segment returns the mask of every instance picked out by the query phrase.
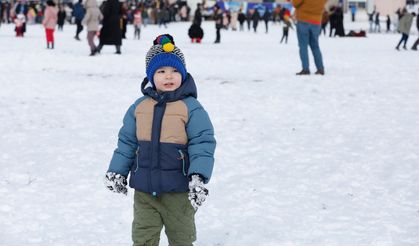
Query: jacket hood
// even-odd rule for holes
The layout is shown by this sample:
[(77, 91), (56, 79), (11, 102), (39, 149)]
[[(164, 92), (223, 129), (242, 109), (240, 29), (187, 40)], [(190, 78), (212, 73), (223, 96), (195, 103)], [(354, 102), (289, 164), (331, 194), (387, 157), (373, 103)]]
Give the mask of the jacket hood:
[(162, 92), (157, 92), (157, 90), (152, 86), (146, 87), (149, 82), (148, 78), (146, 76), (144, 79), (142, 83), (141, 84), (141, 89), (142, 93), (146, 96), (148, 96), (159, 102), (164, 99), (167, 102), (171, 102), (184, 99), (185, 98), (191, 96), (195, 98), (197, 98), (197, 89), (193, 78), (188, 72), (185, 80), (184, 80), (179, 88), (174, 91)]

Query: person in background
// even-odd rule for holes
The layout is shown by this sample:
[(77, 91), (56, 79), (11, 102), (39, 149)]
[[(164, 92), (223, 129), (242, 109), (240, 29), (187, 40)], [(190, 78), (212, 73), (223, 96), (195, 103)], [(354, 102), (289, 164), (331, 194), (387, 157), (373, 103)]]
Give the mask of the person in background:
[(299, 51), (300, 59), (302, 63), (302, 70), (295, 75), (309, 75), (310, 73), (309, 66), (308, 47), (309, 45), (313, 54), (315, 63), (317, 70), (314, 74), (324, 75), (325, 73), (322, 56), (318, 40), (321, 30), (321, 24), (322, 16), (326, 2), (326, 0), (313, 0), (309, 1), (299, 0), (292, 0), (292, 5), (296, 8), (297, 30), (297, 35), (299, 47)]
[(14, 9), (14, 14), (16, 15), (11, 17), (15, 17), (20, 14), (21, 14), (25, 17), (25, 21), (23, 23), (22, 32), (25, 33), (26, 31), (26, 19), (29, 9), (29, 7), (26, 1), (20, 0), (15, 4), (13, 11)]
[(369, 28), (369, 32), (373, 32), (374, 19), (375, 13), (375, 5), (374, 8), (373, 12), (369, 13), (366, 14), (368, 14)]
[[(416, 51), (417, 49), (418, 44), (419, 46), (419, 36), (412, 47), (413, 48), (411, 49)], [(416, 27), (419, 34), (419, 10), (418, 8), (418, 13), (416, 19)]]
[(58, 14), (58, 21), (57, 19), (58, 30), (62, 31), (63, 29), (64, 24), (65, 22), (66, 16), (66, 12), (64, 7), (65, 6), (61, 4), (59, 5)]
[(374, 32), (378, 32), (379, 34), (381, 31), (380, 18), (380, 14), (378, 11), (375, 16), (375, 25)]
[(326, 28), (329, 22), (329, 14), (325, 9), (322, 15), (321, 27), (324, 35), (326, 36)]
[(247, 10), (246, 19), (248, 30), (249, 32), (251, 29), (251, 24), (253, 13), (256, 10), (252, 9), (249, 9)]
[(191, 39), (192, 44), (193, 43), (195, 42), (197, 43), (201, 43), (201, 41), (204, 35), (203, 29), (201, 28), (202, 18), (201, 7), (202, 9), (201, 4), (197, 4), (197, 8), (194, 15), (194, 19), (192, 24), (188, 31), (188, 35)]
[(243, 12), (242, 8), (240, 8), (238, 16), (239, 28), (240, 31), (243, 31), (244, 29), (244, 22), (246, 21), (246, 17), (244, 13)]
[(97, 48), (94, 42), (94, 39), (99, 28), (100, 21), (104, 18), (99, 8), (98, 4), (96, 0), (86, 0), (85, 5), (86, 13), (82, 21), (82, 25), (86, 26), (87, 32), (87, 39), (90, 50), (91, 51), (90, 56), (94, 56), (97, 52)]
[(260, 19), (260, 15), (258, 10), (256, 9), (255, 8), (252, 16), (253, 28), (255, 34), (257, 31), (258, 24)]
[(16, 37), (24, 37), (24, 33), (23, 31), (25, 20), (25, 16), (22, 14), (18, 14), (16, 18), (14, 19), (15, 27)]
[(216, 32), (216, 41), (215, 39), (214, 43), (220, 43), (221, 39), (221, 36), (220, 31), (223, 26), (223, 14), (221, 8), (217, 5), (215, 5), (214, 8), (214, 17)]
[(100, 33), (100, 41), (99, 45), (96, 50), (99, 54), (104, 45), (115, 45), (116, 49), (115, 54), (121, 54), (122, 37), (122, 33), (120, 20), (121, 16), (121, 9), (120, 4), (118, 0), (108, 0), (104, 3), (102, 12), (103, 16), (102, 27)]
[(355, 22), (355, 15), (356, 17), (357, 8), (355, 4), (354, 4), (350, 6), (351, 12), (352, 22)]
[(387, 31), (386, 29), (386, 31), (387, 33), (391, 31), (391, 20), (390, 15), (387, 15), (386, 24)]
[(290, 16), (289, 15), (285, 15), (283, 19), (284, 24), (283, 29), (283, 35), (280, 42), (281, 44), (285, 38), (285, 43), (287, 43), (289, 31), (290, 28), (293, 28), (292, 25), (290, 18)]
[(55, 1), (49, 0), (46, 2), (47, 6), (45, 10), (43, 22), (42, 23), (45, 29), (46, 34), (47, 48), (48, 49), (54, 49), (54, 33), (55, 27), (57, 24), (58, 10), (54, 2)]
[(134, 29), (134, 38), (139, 40), (140, 38), (141, 30), (141, 26), (143, 23), (142, 16), (142, 12), (141, 7), (139, 4), (138, 6), (134, 12), (134, 23), (133, 21)]
[(409, 37), (410, 31), (412, 25), (413, 19), (416, 15), (413, 11), (413, 13), (410, 13), (406, 11), (405, 13), (400, 20), (398, 30), (402, 35), (401, 39), (396, 47), (396, 50), (399, 50), (400, 45), (403, 43), (403, 49), (407, 49), (406, 45)]
[(266, 8), (264, 15), (263, 14), (263, 19), (265, 23), (265, 33), (268, 33), (268, 28), (269, 22), (271, 18), (271, 14), (269, 10), (267, 9)]
[(80, 0), (74, 5), (73, 9), (72, 14), (75, 18), (75, 22), (77, 26), (76, 30), (76, 34), (74, 38), (79, 41), (80, 41), (79, 34), (82, 32), (83, 28), (82, 21), (84, 17), (85, 13), (85, 10), (82, 4), (82, 0)]

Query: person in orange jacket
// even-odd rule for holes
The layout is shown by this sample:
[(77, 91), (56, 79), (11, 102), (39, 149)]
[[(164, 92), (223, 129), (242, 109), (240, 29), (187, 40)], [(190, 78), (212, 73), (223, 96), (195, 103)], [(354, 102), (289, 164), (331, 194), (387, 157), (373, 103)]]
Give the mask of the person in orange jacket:
[(322, 15), (324, 11), (326, 0), (313, 0), (309, 1), (299, 0), (291, 0), (295, 10), (297, 22), (297, 35), (299, 46), (299, 51), (300, 57), (302, 64), (302, 70), (295, 75), (310, 75), (309, 65), (308, 50), (308, 45), (311, 48), (314, 58), (315, 63), (317, 70), (314, 74), (324, 75), (324, 69), (322, 55), (319, 45), (318, 38), (321, 32), (321, 27)]

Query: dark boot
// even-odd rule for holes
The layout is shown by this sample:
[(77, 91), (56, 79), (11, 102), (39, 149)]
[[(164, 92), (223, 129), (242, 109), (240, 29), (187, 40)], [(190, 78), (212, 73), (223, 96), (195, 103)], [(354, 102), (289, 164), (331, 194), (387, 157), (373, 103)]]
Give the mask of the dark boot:
[(300, 72), (296, 73), (296, 75), (310, 75), (310, 71), (308, 70), (303, 70), (305, 69), (301, 70)]
[(99, 44), (99, 45), (100, 46), (96, 47), (95, 52), (99, 54), (100, 54), (101, 50), (103, 46), (104, 45)]
[(51, 49), (54, 49), (54, 42), (51, 42)]
[(47, 42), (47, 49), (51, 48), (49, 46), (49, 42)]
[(120, 45), (116, 45), (116, 50), (115, 54), (121, 54)]
[(316, 71), (315, 74), (318, 75), (324, 75), (325, 74), (324, 69), (320, 69)]

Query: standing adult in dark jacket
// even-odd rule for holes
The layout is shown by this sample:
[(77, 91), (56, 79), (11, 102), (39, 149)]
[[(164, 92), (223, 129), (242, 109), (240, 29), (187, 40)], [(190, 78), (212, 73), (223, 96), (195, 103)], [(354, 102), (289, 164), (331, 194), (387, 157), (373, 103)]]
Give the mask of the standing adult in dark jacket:
[(194, 17), (193, 23), (194, 23), (199, 26), (201, 26), (202, 21), (201, 4), (197, 4), (197, 8), (195, 12)]
[(66, 17), (66, 13), (63, 5), (59, 5), (58, 14), (57, 24), (58, 26), (58, 30), (63, 30), (63, 28), (65, 21)]
[(268, 32), (268, 27), (269, 21), (271, 18), (271, 14), (269, 10), (267, 8), (263, 16), (263, 19), (265, 23), (265, 28), (267, 34)]
[(254, 12), (252, 16), (253, 26), (253, 28), (255, 33), (257, 32), (257, 28), (260, 17), (259, 11), (256, 9), (254, 9)]
[(223, 16), (222, 11), (218, 5), (215, 5), (215, 14), (214, 18), (216, 31), (216, 39), (214, 43), (220, 43), (220, 39), (221, 39), (220, 35), (220, 31), (223, 26)]
[(122, 34), (120, 25), (120, 21), (121, 9), (118, 0), (107, 0), (103, 6), (103, 15), (102, 28), (100, 32), (100, 43), (97, 48), (97, 52), (101, 53), (100, 52), (104, 44), (105, 45), (116, 45), (116, 54), (121, 54), (120, 46), (122, 45)]
[(330, 24), (329, 30), (329, 37), (335, 36), (336, 35), (336, 31), (337, 19), (338, 18), (336, 12), (336, 7), (332, 6), (330, 10), (329, 20)]
[(238, 16), (239, 26), (240, 24), (239, 30), (242, 31), (244, 30), (244, 27), (243, 27), (245, 20), (246, 22), (246, 17), (244, 13), (243, 14), (242, 9), (240, 9)]
[(335, 11), (336, 18), (335, 27), (336, 29), (334, 37), (335, 36), (344, 37), (345, 35), (344, 26), (344, 22), (343, 24), (344, 18), (343, 9), (341, 7), (337, 7)]
[(72, 14), (75, 18), (75, 22), (77, 26), (75, 38), (76, 40), (80, 40), (79, 35), (82, 32), (83, 28), (82, 21), (84, 17), (85, 13), (85, 10), (82, 4), (82, 0), (80, 0), (74, 5)]
[(246, 18), (247, 23), (248, 31), (250, 31), (251, 22), (253, 13), (251, 12), (255, 10), (254, 9), (250, 9), (247, 11)]

